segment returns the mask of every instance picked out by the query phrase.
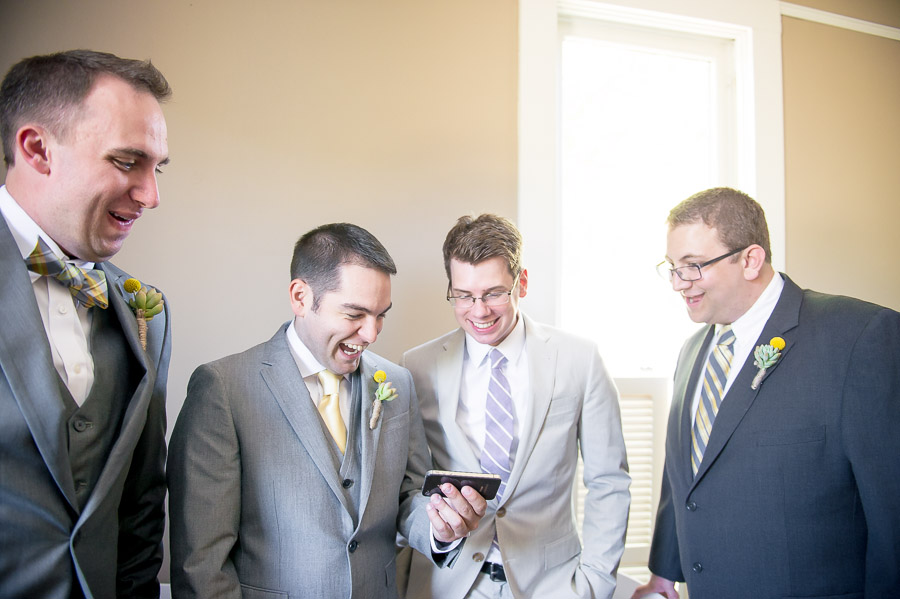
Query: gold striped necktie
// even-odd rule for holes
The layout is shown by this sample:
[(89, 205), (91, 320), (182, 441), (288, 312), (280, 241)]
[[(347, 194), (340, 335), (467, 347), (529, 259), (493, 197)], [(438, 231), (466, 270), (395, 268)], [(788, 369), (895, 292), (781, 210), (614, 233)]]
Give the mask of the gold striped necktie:
[(700, 399), (692, 429), (691, 461), (693, 474), (697, 474), (702, 458), (707, 446), (712, 427), (724, 394), (724, 390), (733, 358), (733, 344), (736, 340), (730, 324), (722, 327), (717, 343), (710, 354), (706, 367)]
[(341, 413), (339, 395), (341, 377), (328, 370), (323, 370), (318, 373), (318, 378), (323, 390), (323, 397), (318, 406), (318, 410), (334, 440), (342, 453), (346, 452), (347, 432)]

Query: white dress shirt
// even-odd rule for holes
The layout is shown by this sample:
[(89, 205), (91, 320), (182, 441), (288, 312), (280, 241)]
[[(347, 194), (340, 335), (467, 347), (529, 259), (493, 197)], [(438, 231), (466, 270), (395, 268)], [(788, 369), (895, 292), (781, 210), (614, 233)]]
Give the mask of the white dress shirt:
[[(479, 343), (466, 333), (466, 339), (459, 399), (456, 420), (466, 436), (475, 455), (480, 459), (485, 441), (486, 402), (491, 376), (491, 361), (489, 354), (492, 349), (498, 349), (506, 358), (504, 373), (510, 385), (514, 413), (513, 440), (510, 452), (510, 469), (514, 464), (521, 428), (530, 408), (530, 381), (526, 348), (524, 319), (519, 317), (517, 323), (507, 337), (496, 347)], [(486, 558), (489, 562), (502, 563), (502, 557), (493, 545)]]
[[(88, 308), (76, 303), (67, 286), (53, 278), (29, 271), (35, 296), (51, 351), (55, 369), (78, 405), (82, 405), (90, 392), (94, 379), (94, 365), (90, 345), (91, 312)], [(52, 250), (62, 257), (66, 255), (51, 237), (44, 232), (11, 196), (5, 186), (0, 186), (0, 211), (7, 223), (24, 261), (34, 249), (40, 236)], [(94, 269), (94, 263), (77, 260), (65, 260), (83, 269)]]
[[(723, 394), (723, 403), (727, 398), (727, 393), (740, 371), (748, 357), (755, 348), (754, 346), (773, 311), (781, 295), (784, 285), (784, 280), (777, 271), (763, 292), (749, 310), (731, 324), (735, 336), (732, 365), (729, 372)], [(692, 402), (692, 424), (698, 407), (703, 384), (698, 384)], [(705, 355), (704, 364), (708, 361), (710, 355), (723, 326), (720, 324), (715, 327), (714, 338)]]
[[(318, 378), (318, 373), (325, 369), (317, 360), (300, 339), (292, 322), (286, 333), (289, 348), (311, 397), (317, 409), (323, 398), (323, 390)], [(351, 391), (350, 382), (347, 376), (342, 376), (340, 381), (339, 400), (340, 411), (345, 428), (349, 429), (350, 415), (350, 403)]]

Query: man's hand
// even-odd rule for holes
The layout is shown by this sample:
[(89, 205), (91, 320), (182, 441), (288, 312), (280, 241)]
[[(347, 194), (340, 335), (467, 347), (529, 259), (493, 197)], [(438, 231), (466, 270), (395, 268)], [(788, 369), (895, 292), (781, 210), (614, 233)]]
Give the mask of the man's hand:
[(430, 503), (426, 508), (432, 527), (435, 539), (445, 543), (449, 543), (466, 536), (477, 527), (486, 510), (486, 500), (476, 491), (471, 487), (465, 485), (460, 493), (452, 484), (446, 483), (440, 487), (445, 497), (435, 494), (431, 496)]
[(630, 599), (640, 599), (646, 595), (652, 593), (659, 593), (663, 595), (668, 599), (678, 599), (679, 595), (675, 589), (674, 582), (651, 573), (651, 577), (648, 583), (637, 588)]

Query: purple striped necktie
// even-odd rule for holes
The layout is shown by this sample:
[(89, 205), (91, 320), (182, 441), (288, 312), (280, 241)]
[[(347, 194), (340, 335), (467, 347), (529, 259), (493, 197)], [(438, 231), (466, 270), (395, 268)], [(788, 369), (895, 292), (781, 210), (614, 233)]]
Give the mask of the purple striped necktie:
[(505, 491), (510, 471), (510, 454), (513, 438), (514, 413), (509, 382), (503, 372), (503, 367), (508, 360), (497, 348), (490, 351), (491, 367), (491, 375), (486, 402), (485, 427), (485, 441), (481, 458), (481, 465), (484, 472), (500, 475), (502, 481), (497, 496), (498, 502)]

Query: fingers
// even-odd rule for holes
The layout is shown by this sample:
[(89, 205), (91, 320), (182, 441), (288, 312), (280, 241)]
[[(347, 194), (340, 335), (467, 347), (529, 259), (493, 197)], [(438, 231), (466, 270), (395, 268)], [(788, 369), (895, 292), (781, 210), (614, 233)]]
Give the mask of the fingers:
[(452, 484), (446, 483), (440, 487), (445, 497), (436, 494), (431, 496), (430, 503), (427, 507), (427, 512), (437, 539), (443, 542), (451, 542), (465, 536), (477, 527), (486, 510), (487, 503), (479, 493), (470, 487), (463, 487), (462, 492), (458, 491)]

